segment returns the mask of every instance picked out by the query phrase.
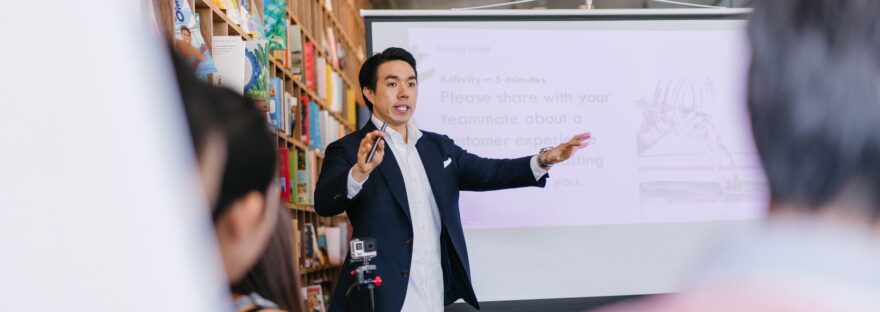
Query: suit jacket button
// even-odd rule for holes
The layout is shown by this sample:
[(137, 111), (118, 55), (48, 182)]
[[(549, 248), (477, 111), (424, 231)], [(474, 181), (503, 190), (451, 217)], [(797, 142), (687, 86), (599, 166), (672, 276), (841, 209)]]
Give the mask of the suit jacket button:
[(412, 244), (413, 240), (412, 238), (409, 238), (405, 240), (405, 243), (408, 244)]
[(401, 276), (404, 278), (408, 278), (409, 274), (409, 272), (407, 271), (402, 271)]
[(343, 198), (345, 196), (341, 194), (338, 194), (334, 196), (334, 200), (339, 200)]

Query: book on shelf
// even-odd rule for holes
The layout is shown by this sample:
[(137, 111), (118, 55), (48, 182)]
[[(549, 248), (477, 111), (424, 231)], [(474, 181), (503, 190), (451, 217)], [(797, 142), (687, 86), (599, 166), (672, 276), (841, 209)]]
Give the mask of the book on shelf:
[(327, 102), (331, 111), (338, 113), (342, 113), (343, 109), (343, 83), (342, 76), (334, 70), (328, 65), (327, 67), (328, 75), (328, 98)]
[(331, 60), (331, 64), (333, 68), (339, 68), (339, 58), (336, 38), (334, 32), (333, 26), (328, 26), (326, 29), (328, 45), (329, 56)]
[(301, 99), (300, 112), (300, 118), (301, 122), (297, 123), (300, 128), (299, 137), (300, 141), (307, 145), (309, 144), (310, 140), (310, 131), (308, 119), (309, 115), (310, 102), (307, 96), (302, 95)]
[(247, 19), (242, 22), (247, 25), (247, 34), (255, 38), (264, 38), (265, 30), (260, 13), (258, 9), (257, 3), (253, 0), (240, 0), (244, 3), (248, 3), (248, 11), (250, 12)]
[(308, 89), (314, 91), (315, 89), (315, 48), (313, 42), (305, 42), (303, 45), (303, 51), (304, 73), (305, 82)]
[(321, 116), (320, 122), (322, 126), (322, 132), (321, 139), (322, 137), (321, 148), (325, 149), (333, 139), (334, 135), (335, 127), (335, 120), (327, 110), (323, 110)]
[(313, 244), (313, 238), (314, 226), (310, 223), (304, 223), (302, 232), (303, 242), (303, 260), (302, 264), (305, 269), (311, 269), (316, 267), (317, 265), (315, 260), (316, 256), (316, 250)]
[(290, 163), (289, 159), (290, 151), (286, 148), (281, 148), (278, 150), (279, 156), (279, 176), (281, 191), (281, 200), (284, 202), (290, 202), (291, 198), (290, 179), (290, 174), (289, 167)]
[(297, 156), (296, 177), (296, 202), (300, 204), (306, 204), (310, 203), (308, 189), (309, 191), (308, 181), (307, 154), (304, 150), (297, 148), (296, 151)]
[(357, 106), (355, 89), (349, 87), (346, 91), (346, 119), (348, 123), (352, 125), (356, 124)]
[(311, 286), (301, 287), (301, 296), (304, 298), (306, 311), (313, 312), (326, 312), (325, 300), (321, 285), (309, 285)]
[(288, 40), (288, 45), (290, 70), (298, 81), (301, 77), (303, 72), (303, 46), (301, 29), (299, 25), (289, 25), (287, 30)]
[(216, 67), (213, 62), (211, 54), (202, 35), (200, 21), (198, 14), (194, 14), (187, 0), (174, 0), (173, 12), (174, 42), (175, 49), (182, 57), (186, 63), (190, 65), (197, 75), (204, 80), (208, 80), (208, 75), (212, 74), (217, 71)]
[(325, 101), (326, 109), (335, 112), (337, 111), (335, 103), (337, 99), (335, 87), (337, 73), (333, 69), (329, 63), (325, 63), (325, 94), (326, 92)]
[(308, 192), (307, 196), (309, 205), (314, 205), (314, 196), (317, 178), (317, 159), (316, 154), (314, 150), (308, 150), (306, 154), (307, 163), (306, 163), (308, 179), (307, 182), (308, 187), (307, 192)]
[(331, 264), (329, 260), (328, 253), (328, 248), (326, 235), (327, 227), (319, 225), (317, 229), (317, 240), (318, 244), (319, 256), (321, 260), (322, 265), (327, 265)]
[(245, 43), (240, 36), (214, 36), (212, 40), (212, 45), (217, 72), (212, 75), (213, 84), (229, 88), (241, 94), (244, 94), (245, 80), (245, 68), (246, 64), (245, 49)]
[(268, 66), (269, 62), (268, 57), (268, 51), (266, 47), (267, 43), (265, 39), (252, 39), (245, 42), (245, 53), (247, 60), (245, 64), (245, 74), (247, 82), (244, 88), (244, 94), (253, 100), (257, 105), (266, 109), (268, 104), (267, 101), (269, 94), (269, 77)]
[(341, 242), (340, 249), (341, 257), (344, 261), (349, 252), (349, 245), (352, 237), (351, 236), (352, 231), (350, 223), (346, 222), (341, 222), (336, 225), (339, 229), (340, 233), (340, 244)]
[(263, 0), (264, 7), (263, 8), (264, 17), (263, 22), (265, 29), (265, 37), (268, 41), (268, 49), (271, 51), (281, 51), (286, 50), (287, 46), (286, 42), (287, 38), (286, 32), (287, 30), (287, 16), (285, 6), (285, 0)]
[(298, 148), (295, 148), (288, 150), (288, 166), (287, 164), (288, 172), (288, 179), (287, 184), (290, 189), (290, 194), (287, 202), (297, 202), (298, 194), (297, 187), (298, 189), (297, 182), (298, 159), (297, 152)]
[(329, 67), (326, 62), (326, 59), (322, 57), (316, 57), (314, 66), (316, 89), (317, 96), (322, 100), (327, 100), (327, 74), (328, 76), (327, 68)]
[(331, 113), (325, 110), (318, 110), (316, 103), (309, 109), (317, 111), (317, 113), (313, 112), (310, 113), (311, 133), (311, 140), (309, 144), (310, 148), (318, 150), (326, 149), (328, 145), (345, 135), (345, 126), (337, 120)]
[(358, 46), (356, 55), (358, 60), (361, 61), (365, 60), (366, 56), (364, 51), (366, 50), (363, 47), (359, 46)]
[(340, 227), (325, 227), (324, 232), (326, 244), (326, 249), (329, 262), (332, 265), (341, 265), (342, 263), (343, 250), (341, 246), (342, 242), (342, 232)]
[(318, 233), (318, 229), (311, 223), (305, 223), (303, 233), (304, 237), (305, 251), (304, 255), (305, 265), (306, 268), (315, 268), (326, 265), (327, 261), (320, 246)]
[(264, 4), (265, 10), (265, 16), (266, 36), (269, 41), (269, 48), (272, 54), (273, 58), (280, 62), (282, 68), (290, 69), (290, 67), (288, 35), (287, 36), (288, 22), (285, 0), (265, 0)]
[(302, 254), (302, 249), (301, 236), (300, 231), (298, 226), (300, 222), (296, 219), (292, 219), (293, 228), (294, 254), (295, 264), (298, 268), (302, 264), (301, 260)]
[(286, 136), (292, 136), (294, 127), (296, 121), (295, 117), (296, 113), (297, 100), (290, 92), (285, 91), (283, 95), (283, 103), (284, 101), (283, 110), (284, 108), (283, 117), (284, 126), (283, 130)]
[(337, 69), (342, 69), (346, 66), (345, 63), (345, 58), (346, 54), (345, 45), (338, 42), (337, 43), (337, 52), (338, 64)]
[(309, 140), (308, 144), (310, 148), (315, 149), (321, 149), (323, 142), (321, 137), (323, 133), (322, 129), (320, 125), (321, 111), (319, 105), (314, 101), (310, 101), (308, 104), (308, 113), (307, 120), (302, 120), (309, 123)]
[(283, 81), (277, 77), (271, 77), (270, 80), (269, 101), (268, 108), (269, 122), (272, 127), (277, 130), (283, 130), (284, 122), (283, 118), (284, 110)]
[(333, 292), (333, 280), (323, 277), (317, 279), (313, 279), (309, 284), (315, 284), (320, 285), (324, 299), (325, 305), (325, 309), (329, 309), (328, 303), (331, 302), (331, 296)]
[(238, 0), (238, 5), (240, 17), (240, 21), (238, 24), (242, 32), (246, 34), (250, 33), (249, 23), (248, 22), (251, 17), (252, 11), (250, 6), (250, 2), (247, 0)]

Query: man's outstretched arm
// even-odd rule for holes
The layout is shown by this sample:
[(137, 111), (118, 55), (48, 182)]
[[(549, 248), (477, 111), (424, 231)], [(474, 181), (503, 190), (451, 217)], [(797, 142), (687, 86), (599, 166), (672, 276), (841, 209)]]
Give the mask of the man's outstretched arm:
[(588, 145), (586, 140), (590, 138), (590, 133), (575, 135), (571, 140), (536, 155), (513, 159), (493, 159), (485, 158), (469, 153), (454, 144), (451, 139), (444, 137), (452, 150), (452, 158), (457, 162), (459, 185), (462, 190), (475, 191), (486, 191), (529, 186), (543, 186), (546, 182), (546, 173), (552, 165), (569, 159), (575, 151)]

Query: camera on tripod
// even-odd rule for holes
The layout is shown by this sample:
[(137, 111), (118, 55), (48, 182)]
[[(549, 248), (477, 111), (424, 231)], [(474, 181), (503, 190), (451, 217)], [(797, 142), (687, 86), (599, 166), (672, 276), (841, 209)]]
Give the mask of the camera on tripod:
[(350, 243), (350, 254), (353, 261), (359, 261), (368, 260), (377, 257), (377, 244), (375, 239), (371, 238), (365, 238), (362, 240), (354, 237)]
[(352, 262), (361, 262), (349, 273), (356, 277), (356, 282), (352, 284), (346, 292), (346, 298), (351, 298), (358, 290), (365, 289), (368, 291), (369, 311), (375, 311), (375, 306), (374, 289), (381, 286), (382, 282), (382, 278), (374, 273), (377, 269), (376, 264), (371, 264), (369, 261), (377, 256), (377, 241), (373, 238), (355, 238), (350, 241), (350, 254)]

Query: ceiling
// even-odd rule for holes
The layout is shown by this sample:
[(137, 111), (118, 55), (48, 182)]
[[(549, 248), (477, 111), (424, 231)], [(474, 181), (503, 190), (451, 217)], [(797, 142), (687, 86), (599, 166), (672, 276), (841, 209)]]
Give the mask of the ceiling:
[[(441, 9), (464, 8), (513, 2), (520, 2), (511, 0), (371, 0), (374, 9)], [(520, 3), (494, 7), (493, 9), (585, 9), (587, 0), (537, 0), (524, 3)], [(667, 3), (651, 0), (592, 0), (595, 9), (640, 8), (684, 8), (688, 6)], [(710, 5), (728, 7), (748, 7), (753, 0), (676, 0), (676, 2), (684, 2), (702, 5)]]

